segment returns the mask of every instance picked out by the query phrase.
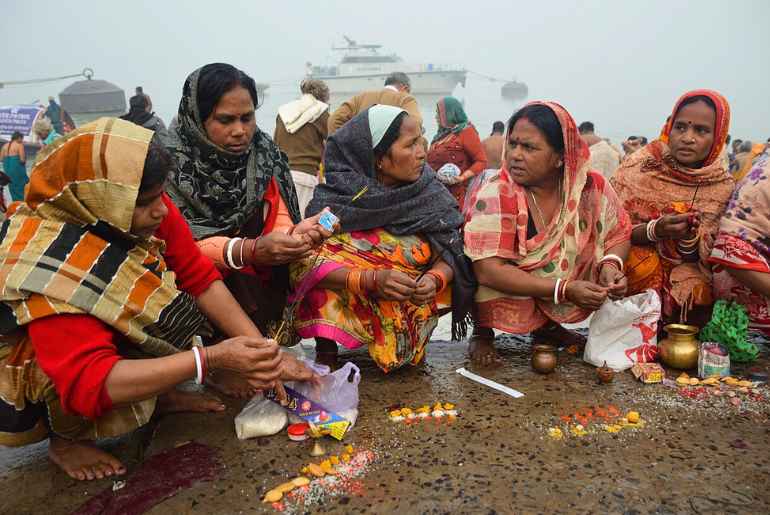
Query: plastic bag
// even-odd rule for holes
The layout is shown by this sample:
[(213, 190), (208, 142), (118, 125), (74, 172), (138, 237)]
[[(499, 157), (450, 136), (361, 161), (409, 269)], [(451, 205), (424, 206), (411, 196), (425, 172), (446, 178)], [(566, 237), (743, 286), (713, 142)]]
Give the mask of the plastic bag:
[(657, 329), (661, 314), (661, 303), (658, 294), (653, 290), (648, 290), (643, 293), (615, 301), (606, 301), (599, 310), (594, 313), (589, 328), (588, 342), (585, 348), (583, 359), (587, 362), (601, 367), (606, 360), (607, 366), (617, 371), (629, 369), (637, 362), (654, 362), (658, 352), (657, 343)]
[(262, 436), (268, 436), (276, 434), (281, 431), (286, 427), (288, 420), (288, 415), (285, 409), (276, 403), (264, 398), (260, 392), (246, 404), (242, 410), (235, 418), (235, 430), (238, 439), (242, 440)]
[[(328, 373), (326, 366), (326, 374), (321, 372), (320, 384), (317, 386), (307, 382), (297, 383), (291, 386), (295, 390), (314, 402), (350, 421), (351, 427), (355, 424), (358, 413), (359, 396), (358, 387), (361, 379), (360, 370), (355, 364), (349, 362), (333, 373)], [(313, 367), (318, 371), (320, 367)]]

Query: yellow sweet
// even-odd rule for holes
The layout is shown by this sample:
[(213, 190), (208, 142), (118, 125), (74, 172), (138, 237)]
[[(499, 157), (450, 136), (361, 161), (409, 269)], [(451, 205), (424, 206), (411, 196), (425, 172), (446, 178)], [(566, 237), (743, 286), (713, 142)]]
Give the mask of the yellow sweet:
[(730, 376), (725, 376), (721, 378), (722, 383), (723, 382), (729, 382), (727, 381), (732, 380), (734, 379)]
[(562, 439), (564, 435), (561, 429), (557, 427), (551, 427), (553, 428), (549, 428), (548, 433), (549, 436), (554, 439)]
[(453, 410), (455, 407), (455, 405), (451, 403), (444, 403), (443, 408), (446, 410)]
[(329, 459), (333, 465), (337, 466), (340, 462), (340, 460), (338, 456), (331, 456)]
[(330, 460), (331, 459), (323, 460), (320, 464), (321, 469), (323, 469), (327, 474), (332, 468), (332, 464)]
[(742, 380), (737, 383), (737, 385), (743, 387), (752, 387), (753, 385), (754, 384), (750, 381), (746, 380)]
[(622, 428), (622, 426), (615, 424), (611, 424), (613, 425), (605, 425), (603, 426), (604, 430), (610, 433), (618, 433)]
[(434, 405), (433, 410), (434, 411), (442, 411), (443, 409), (442, 403), (438, 402)]
[(689, 376), (686, 372), (682, 372), (678, 378), (676, 379), (680, 379), (680, 378), (689, 380), (690, 377)]
[(296, 478), (295, 477), (292, 481), (292, 482), (295, 486), (296, 487), (300, 487), (308, 485), (310, 483), (310, 479), (306, 477), (301, 476)]
[(416, 410), (416, 412), (420, 413), (424, 413), (426, 414), (431, 412), (430, 408), (428, 405), (424, 405)]
[(629, 423), (635, 424), (639, 422), (640, 418), (640, 416), (638, 412), (634, 411), (630, 411), (626, 416), (626, 420), (627, 419)]
[(689, 384), (694, 386), (699, 384), (699, 379), (695, 378), (690, 378), (689, 380)]
[(343, 462), (347, 463), (351, 460), (351, 456), (348, 454), (346, 453), (341, 455), (341, 458)]
[(269, 490), (266, 494), (262, 502), (267, 503), (271, 503), (275, 502), (280, 501), (283, 496), (283, 493), (277, 490)]
[(716, 376), (715, 378), (714, 376), (701, 380), (701, 384), (705, 385), (709, 385), (711, 386), (719, 384), (719, 380)]
[(349, 454), (353, 454), (354, 450), (353, 446), (351, 445), (347, 445), (345, 448), (346, 452)]
[(689, 385), (689, 378), (685, 378), (680, 376), (676, 379), (676, 383), (679, 385)]
[(738, 379), (730, 377), (729, 377), (724, 380), (724, 382), (727, 384), (731, 386), (735, 386), (739, 384), (740, 382)]
[(401, 409), (401, 415), (405, 417), (413, 413), (413, 410), (407, 407)]
[(308, 474), (310, 471), (308, 466), (305, 466), (299, 471), (303, 474)]
[(327, 473), (318, 465), (312, 463), (308, 465), (308, 471), (313, 475), (317, 477), (322, 477)]
[(289, 482), (281, 484), (273, 489), (274, 491), (278, 491), (284, 494), (293, 490), (297, 486), (292, 482), (294, 481), (289, 481)]

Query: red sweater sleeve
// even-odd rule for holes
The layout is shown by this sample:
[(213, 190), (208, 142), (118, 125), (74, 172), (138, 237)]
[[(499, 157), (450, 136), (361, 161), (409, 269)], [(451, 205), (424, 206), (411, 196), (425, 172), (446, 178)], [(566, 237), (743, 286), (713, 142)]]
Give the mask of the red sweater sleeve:
[(28, 334), (35, 351), (37, 361), (40, 367), (53, 382), (65, 411), (93, 419), (97, 418), (112, 408), (112, 402), (104, 386), (107, 377), (115, 363), (121, 359), (113, 342), (115, 334), (107, 325), (90, 315), (67, 314), (50, 316), (32, 321), (28, 325)]
[(196, 297), (203, 293), (213, 282), (222, 278), (212, 261), (202, 254), (194, 239), (185, 219), (168, 195), (164, 193), (163, 200), (169, 211), (154, 236), (165, 241), (166, 247), (164, 254), (169, 269), (175, 272), (178, 288)]
[(460, 133), (460, 138), (464, 149), (469, 158), (470, 166), (468, 167), (476, 176), (487, 168), (487, 158), (481, 141), (477, 131), (472, 127), (468, 127)]

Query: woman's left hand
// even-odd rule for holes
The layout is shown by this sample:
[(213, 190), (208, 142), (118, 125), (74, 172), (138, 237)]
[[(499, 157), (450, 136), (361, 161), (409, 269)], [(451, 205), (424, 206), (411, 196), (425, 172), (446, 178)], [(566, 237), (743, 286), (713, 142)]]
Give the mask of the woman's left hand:
[(323, 213), (323, 210), (315, 215), (304, 219), (295, 225), (291, 233), (292, 235), (300, 237), (313, 247), (317, 247), (323, 243), (325, 239), (331, 237), (333, 233), (325, 229), (319, 222), (320, 218)]
[(426, 304), (435, 298), (437, 291), (437, 280), (431, 275), (424, 275), (417, 284), (417, 287), (412, 295), (411, 302), (416, 305), (424, 305)]
[(608, 264), (601, 267), (599, 275), (599, 285), (605, 287), (609, 287), (608, 295), (610, 298), (616, 300), (624, 297), (627, 291), (627, 279), (623, 273), (614, 266)]

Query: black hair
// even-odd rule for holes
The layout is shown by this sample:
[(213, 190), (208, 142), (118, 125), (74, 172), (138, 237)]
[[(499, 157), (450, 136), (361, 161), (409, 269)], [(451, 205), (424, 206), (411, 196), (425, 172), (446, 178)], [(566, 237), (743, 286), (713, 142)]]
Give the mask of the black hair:
[(496, 121), (493, 123), (492, 130), (492, 134), (499, 133), (503, 133), (505, 130), (505, 124), (501, 121)]
[(150, 142), (144, 164), (141, 182), (139, 188), (139, 194), (146, 192), (165, 182), (170, 171), (173, 165), (173, 159), (171, 154), (161, 142), (160, 136), (156, 133), (152, 138)]
[(143, 87), (141, 86), (137, 86), (135, 89), (136, 94), (140, 95), (143, 94)]
[(517, 122), (521, 119), (526, 119), (531, 123), (537, 127), (544, 136), (549, 145), (558, 153), (563, 154), (564, 150), (564, 142), (561, 125), (552, 109), (542, 104), (535, 104), (525, 106), (517, 111), (510, 119), (508, 123), (508, 132), (510, 133)]
[(697, 96), (690, 97), (682, 101), (674, 114), (674, 119), (681, 109), (686, 106), (698, 102), (704, 102), (716, 113), (717, 108), (713, 100), (705, 95), (695, 95)]
[(595, 127), (593, 123), (589, 121), (584, 121), (586, 122), (582, 122), (578, 127), (578, 130), (580, 134), (592, 133), (595, 132)]
[(731, 141), (732, 138), (730, 134), (728, 134), (726, 138), (725, 145), (729, 145)]
[(411, 86), (409, 76), (402, 72), (392, 72), (386, 79), (384, 84), (385, 86), (394, 85), (402, 85), (408, 88)]
[(221, 63), (210, 63), (201, 69), (198, 80), (197, 106), (201, 122), (206, 121), (223, 95), (239, 86), (243, 87), (248, 91), (256, 110), (259, 105), (256, 84), (253, 78), (242, 71), (229, 64)]
[(18, 131), (14, 131), (11, 137), (11, 141), (15, 141), (18, 140), (23, 139), (24, 135), (20, 132)]
[(385, 155), (393, 144), (398, 139), (400, 132), (400, 130), (404, 120), (409, 114), (405, 111), (401, 111), (394, 119), (386, 131), (379, 143), (375, 146), (373, 150), (375, 158), (378, 159)]
[(638, 138), (643, 146), (648, 144), (648, 139), (644, 136), (639, 136)]

